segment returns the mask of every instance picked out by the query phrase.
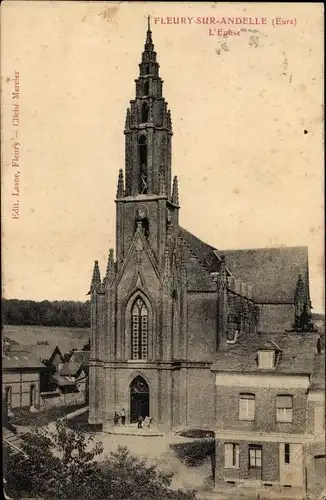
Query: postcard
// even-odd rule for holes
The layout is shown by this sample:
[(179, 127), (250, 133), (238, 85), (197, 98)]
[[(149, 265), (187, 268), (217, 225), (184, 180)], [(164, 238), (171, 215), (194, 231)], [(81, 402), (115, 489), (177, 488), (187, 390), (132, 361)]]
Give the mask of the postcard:
[(7, 498), (172, 499), (295, 498), (325, 500), (325, 362), (324, 271), (323, 3), (116, 2), (31, 1), (7, 0), (1, 4), (2, 130), (2, 339), (4, 491)]

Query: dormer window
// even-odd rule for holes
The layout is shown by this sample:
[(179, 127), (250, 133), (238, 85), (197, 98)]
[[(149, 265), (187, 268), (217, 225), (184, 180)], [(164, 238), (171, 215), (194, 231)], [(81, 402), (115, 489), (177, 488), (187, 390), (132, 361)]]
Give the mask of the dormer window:
[(275, 350), (271, 350), (263, 349), (258, 351), (258, 365), (259, 369), (274, 369), (275, 367), (276, 358), (276, 354)]

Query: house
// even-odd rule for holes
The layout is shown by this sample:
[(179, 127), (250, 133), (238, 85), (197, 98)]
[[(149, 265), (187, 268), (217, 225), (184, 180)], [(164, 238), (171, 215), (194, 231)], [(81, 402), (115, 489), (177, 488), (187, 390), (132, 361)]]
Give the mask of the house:
[(222, 250), (204, 242), (179, 224), (180, 203), (178, 180), (172, 173), (172, 143), (173, 131), (171, 114), (163, 94), (163, 86), (150, 26), (148, 27), (135, 86), (135, 94), (127, 109), (124, 132), (125, 140), (125, 168), (119, 170), (116, 195), (116, 252), (109, 250), (107, 267), (102, 278), (97, 260), (94, 265), (90, 288), (91, 304), (91, 346), (89, 368), (89, 423), (95, 425), (112, 424), (114, 411), (124, 408), (128, 422), (136, 422), (139, 416), (151, 416), (156, 423), (168, 429), (184, 426), (214, 426), (216, 421), (215, 376), (211, 369), (220, 348), (227, 339), (231, 342), (244, 335), (291, 329), (293, 324), (301, 324), (311, 309), (309, 290), (308, 251), (306, 247), (239, 250)]
[(325, 438), (324, 391), (321, 374), (324, 363), (324, 353), (320, 350), (320, 335), (313, 333), (292, 333), (239, 336), (235, 342), (222, 341), (211, 369), (215, 376), (216, 434), (216, 485), (231, 484), (269, 488), (292, 488), (300, 494), (304, 494), (309, 485), (314, 483), (313, 475), (318, 476), (319, 463), (313, 455), (316, 444), (320, 445)]
[(60, 368), (58, 372), (60, 375), (68, 379), (76, 384), (79, 391), (85, 395), (85, 391), (87, 384), (88, 373), (89, 351), (74, 351), (69, 361), (65, 362)]
[(17, 350), (8, 352), (2, 356), (3, 401), (9, 415), (16, 409), (21, 408), (29, 408), (32, 412), (40, 407), (40, 383), (41, 373), (43, 366), (41, 362), (31, 353), (27, 351), (21, 351)]

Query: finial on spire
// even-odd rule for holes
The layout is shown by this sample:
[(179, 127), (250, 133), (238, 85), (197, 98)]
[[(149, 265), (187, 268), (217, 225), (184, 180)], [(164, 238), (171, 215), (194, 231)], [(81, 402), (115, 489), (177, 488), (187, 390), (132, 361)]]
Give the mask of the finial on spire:
[(128, 108), (127, 110), (125, 124), (125, 130), (129, 130), (130, 128), (130, 117), (131, 119), (130, 113), (130, 109)]
[(172, 197), (172, 203), (176, 204), (174, 205), (179, 205), (178, 185), (178, 180), (176, 175), (173, 180)]
[(153, 51), (154, 49), (152, 38), (152, 34), (150, 24), (150, 16), (147, 16), (148, 23), (148, 27), (146, 37), (145, 50)]
[(98, 289), (97, 288), (101, 283), (100, 271), (99, 269), (98, 262), (99, 261), (95, 260), (94, 265), (91, 283), (89, 294), (91, 294), (94, 290)]
[(107, 266), (106, 277), (108, 281), (112, 281), (114, 277), (115, 273), (114, 254), (114, 250), (111, 248), (110, 247), (109, 253)]
[(123, 170), (121, 169), (120, 168), (119, 172), (117, 190), (117, 198), (123, 198), (124, 196), (124, 185)]

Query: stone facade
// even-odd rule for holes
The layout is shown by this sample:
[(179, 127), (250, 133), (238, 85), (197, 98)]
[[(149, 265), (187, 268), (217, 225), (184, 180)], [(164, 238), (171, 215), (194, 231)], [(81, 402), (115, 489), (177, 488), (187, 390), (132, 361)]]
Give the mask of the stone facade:
[(157, 423), (168, 428), (189, 425), (215, 425), (216, 411), (214, 377), (210, 369), (222, 339), (233, 342), (239, 334), (256, 334), (259, 328), (260, 306), (248, 279), (239, 279), (233, 274), (223, 253), (204, 243), (179, 225), (179, 197), (177, 177), (173, 177), (171, 168), (172, 132), (171, 115), (162, 92), (163, 84), (159, 74), (159, 67), (149, 27), (136, 83), (136, 94), (127, 111), (125, 125), (125, 169), (119, 171), (116, 201), (116, 255), (110, 250), (106, 272), (103, 280), (96, 260), (91, 283), (91, 346), (89, 370), (89, 423), (98, 425), (112, 421), (114, 412), (124, 409), (129, 423), (147, 414)]

